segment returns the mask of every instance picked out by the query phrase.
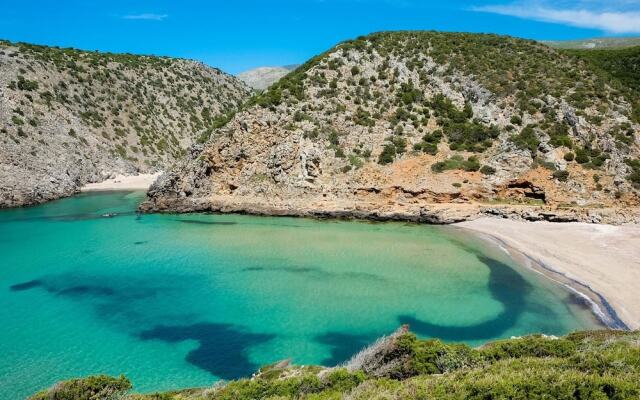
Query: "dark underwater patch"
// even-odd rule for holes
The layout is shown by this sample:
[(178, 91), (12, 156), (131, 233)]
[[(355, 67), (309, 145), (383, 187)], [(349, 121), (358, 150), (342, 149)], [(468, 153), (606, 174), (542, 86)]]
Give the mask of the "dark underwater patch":
[(449, 341), (456, 341), (490, 339), (499, 337), (510, 328), (516, 325), (518, 320), (527, 307), (526, 296), (532, 289), (531, 285), (515, 270), (508, 265), (497, 260), (475, 253), (478, 259), (490, 269), (488, 288), (493, 299), (501, 303), (504, 309), (499, 315), (492, 319), (481, 323), (467, 326), (449, 326), (435, 324), (417, 319), (410, 315), (400, 315), (397, 320), (401, 324), (409, 324), (411, 330), (422, 336), (436, 337)]
[(219, 323), (197, 323), (197, 324), (173, 326), (157, 326), (152, 329), (143, 331), (139, 335), (140, 340), (159, 340), (169, 343), (174, 343), (189, 340), (196, 340), (200, 345), (186, 355), (185, 360), (195, 366), (209, 372), (213, 375), (228, 380), (248, 376), (260, 367), (249, 360), (248, 351), (252, 346), (272, 340), (276, 335), (270, 334), (257, 334), (245, 331), (235, 325)]
[(55, 295), (66, 296), (107, 296), (112, 296), (116, 294), (116, 290), (106, 286), (88, 285), (77, 285), (68, 287), (55, 291)]
[(591, 304), (588, 299), (575, 293), (570, 291), (566, 298), (565, 299), (565, 303), (578, 307), (585, 310), (590, 310), (591, 308)]
[(241, 270), (247, 272), (280, 272), (297, 273), (301, 273), (318, 272), (322, 270), (310, 267), (291, 267), (287, 266), (269, 267), (255, 266), (257, 267), (246, 267)]
[(43, 282), (39, 279), (35, 279), (26, 282), (15, 284), (10, 286), (10, 290), (13, 291), (23, 291), (42, 286)]
[(315, 336), (314, 341), (330, 347), (330, 356), (321, 361), (320, 365), (331, 366), (335, 366), (348, 360), (359, 351), (361, 350), (370, 344), (376, 339), (376, 335), (351, 334), (340, 332), (329, 331), (321, 335)]
[(330, 272), (318, 267), (306, 267), (302, 266), (298, 267), (292, 266), (276, 266), (272, 267), (258, 266), (253, 267), (246, 267), (241, 270), (244, 272), (283, 272), (295, 274), (308, 274), (306, 273), (317, 275), (318, 278), (329, 279), (350, 279), (359, 280), (380, 281), (384, 281), (386, 279), (377, 275), (364, 272)]
[[(32, 289), (40, 288), (53, 295), (61, 297), (66, 297), (76, 300), (85, 299), (100, 298), (104, 299), (109, 298), (109, 301), (114, 303), (120, 308), (124, 307), (131, 302), (155, 296), (161, 289), (142, 281), (138, 284), (134, 285), (129, 284), (124, 286), (115, 281), (92, 276), (78, 276), (74, 274), (64, 274), (56, 276), (48, 276), (17, 284), (10, 286), (10, 290), (15, 291), (24, 291)], [(101, 282), (97, 285), (95, 282)]]

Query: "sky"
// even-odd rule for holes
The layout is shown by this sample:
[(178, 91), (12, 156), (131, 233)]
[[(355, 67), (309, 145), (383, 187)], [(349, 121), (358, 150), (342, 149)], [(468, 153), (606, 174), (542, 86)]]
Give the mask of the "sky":
[(432, 1), (404, 0), (179, 0), (23, 0), (17, 1), (3, 0), (0, 9), (0, 39), (82, 49), (172, 56), (196, 59), (233, 74), (256, 67), (298, 64), (344, 40), (382, 30), (434, 30), (496, 33), (541, 40), (578, 39), (607, 36), (640, 36), (640, 0), (479, 0), (475, 1), (449, 0)]

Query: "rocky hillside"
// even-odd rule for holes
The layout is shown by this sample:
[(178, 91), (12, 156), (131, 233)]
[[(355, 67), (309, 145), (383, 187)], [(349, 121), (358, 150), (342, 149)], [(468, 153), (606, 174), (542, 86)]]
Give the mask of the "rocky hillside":
[(209, 388), (198, 388), (153, 394), (127, 394), (133, 387), (124, 375), (117, 378), (98, 376), (61, 382), (32, 396), (30, 400), (64, 399), (71, 400), (100, 399), (117, 400), (206, 400), (305, 399), (311, 400), (348, 399), (358, 400), (383, 399), (393, 400), (420, 399), (480, 400), (485, 399), (556, 399), (560, 400), (589, 399), (638, 399), (640, 395), (640, 333), (618, 331), (577, 332), (564, 337), (537, 335), (493, 342), (476, 349), (463, 344), (446, 344), (436, 339), (420, 340), (414, 334), (400, 330), (359, 353), (344, 365), (332, 368), (314, 366), (296, 367), (286, 361), (263, 367), (251, 378), (216, 384)]
[[(640, 132), (637, 93), (580, 58), (532, 41), (492, 35), (422, 32), (379, 33), (345, 42), (308, 62), (253, 99), (227, 125), (214, 131), (206, 144), (192, 148), (186, 159), (153, 186), (143, 210), (178, 211), (214, 210), (277, 214), (407, 219), (434, 222), (452, 222), (480, 212), (504, 213), (498, 205), (543, 207), (533, 215), (527, 207), (527, 219), (554, 218), (547, 209), (571, 207), (575, 212), (564, 220), (593, 218), (589, 208), (638, 206), (640, 181)], [(451, 215), (452, 203), (460, 204)]]
[(261, 67), (246, 71), (237, 75), (238, 78), (254, 89), (259, 90), (263, 90), (268, 88), (280, 79), (297, 67), (298, 66), (288, 66), (284, 67)]
[(248, 88), (237, 79), (200, 63), (188, 60), (120, 54), (112, 54), (0, 42), (0, 207), (15, 206), (38, 203), (74, 193), (83, 183), (101, 181), (116, 173), (148, 172), (168, 168), (202, 135), (222, 123), (224, 114), (236, 108), (249, 94)]

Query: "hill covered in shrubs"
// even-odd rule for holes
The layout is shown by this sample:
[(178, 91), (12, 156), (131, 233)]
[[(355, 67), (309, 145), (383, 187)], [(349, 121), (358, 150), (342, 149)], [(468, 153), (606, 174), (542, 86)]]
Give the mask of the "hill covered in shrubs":
[(254, 97), (225, 125), (211, 132), (208, 141), (194, 151), (152, 190), (144, 209), (189, 211), (212, 209), (256, 212), (324, 215), (393, 216), (417, 220), (442, 220), (426, 211), (434, 203), (489, 203), (579, 207), (638, 206), (637, 162), (640, 157), (638, 93), (613, 73), (607, 73), (585, 58), (532, 41), (493, 35), (428, 32), (382, 32), (345, 42), (314, 58)]
[(91, 52), (0, 41), (0, 207), (38, 203), (74, 193), (82, 184), (103, 180), (117, 173), (131, 174), (165, 169), (185, 154), (186, 150), (201, 135), (214, 127), (226, 113), (236, 109), (249, 95), (249, 89), (234, 77), (194, 61), (161, 57)]

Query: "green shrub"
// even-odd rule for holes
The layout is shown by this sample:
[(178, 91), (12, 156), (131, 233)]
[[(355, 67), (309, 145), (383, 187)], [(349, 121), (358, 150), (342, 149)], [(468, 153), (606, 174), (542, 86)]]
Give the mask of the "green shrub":
[(80, 379), (75, 379), (61, 382), (46, 390), (40, 392), (30, 398), (30, 400), (96, 400), (103, 399), (108, 400), (122, 398), (132, 387), (130, 381), (122, 375), (117, 378), (110, 377), (105, 375), (99, 375)]
[(485, 175), (494, 175), (496, 171), (495, 168), (492, 167), (487, 165), (483, 165), (480, 169), (480, 172)]
[(383, 148), (383, 150), (379, 156), (378, 161), (378, 163), (382, 165), (386, 165), (391, 163), (395, 160), (396, 152), (396, 146), (392, 144), (385, 144)]
[(532, 335), (520, 339), (496, 341), (484, 347), (481, 353), (485, 359), (494, 361), (509, 358), (542, 357), (568, 357), (576, 351), (577, 347), (573, 341), (565, 339), (550, 339), (546, 337), (538, 335)]
[(565, 160), (569, 162), (573, 161), (575, 158), (575, 157), (574, 153), (570, 152), (569, 152), (565, 154), (564, 155), (564, 160)]
[(375, 125), (375, 121), (371, 118), (371, 114), (367, 111), (360, 107), (358, 107), (356, 111), (356, 113), (354, 117), (354, 122), (359, 125), (364, 126), (370, 127)]
[(549, 143), (555, 147), (560, 147), (562, 146), (570, 148), (573, 147), (573, 143), (569, 135), (569, 126), (565, 123), (554, 123), (548, 131), (550, 137), (550, 141)]
[(16, 85), (18, 89), (26, 91), (32, 91), (37, 90), (39, 86), (38, 82), (25, 79), (22, 75), (19, 75), (18, 78)]
[(554, 171), (552, 175), (553, 177), (554, 178), (562, 182), (564, 182), (568, 180), (569, 176), (569, 172), (565, 170), (556, 170), (558, 171)]
[(328, 140), (330, 144), (334, 146), (338, 146), (339, 144), (339, 137), (338, 133), (334, 130), (331, 130), (328, 136)]
[(522, 130), (519, 134), (511, 137), (512, 142), (520, 149), (529, 150), (534, 157), (537, 151), (540, 141), (534, 130), (534, 126), (530, 125)]
[(632, 159), (628, 159), (627, 158), (626, 163), (631, 167), (632, 171), (627, 177), (627, 178), (636, 189), (640, 189), (640, 159), (630, 160)]
[(480, 165), (479, 161), (476, 156), (471, 156), (466, 160), (460, 155), (455, 155), (444, 161), (434, 163), (431, 167), (431, 171), (438, 173), (448, 170), (464, 170), (469, 172), (476, 171), (480, 170)]

